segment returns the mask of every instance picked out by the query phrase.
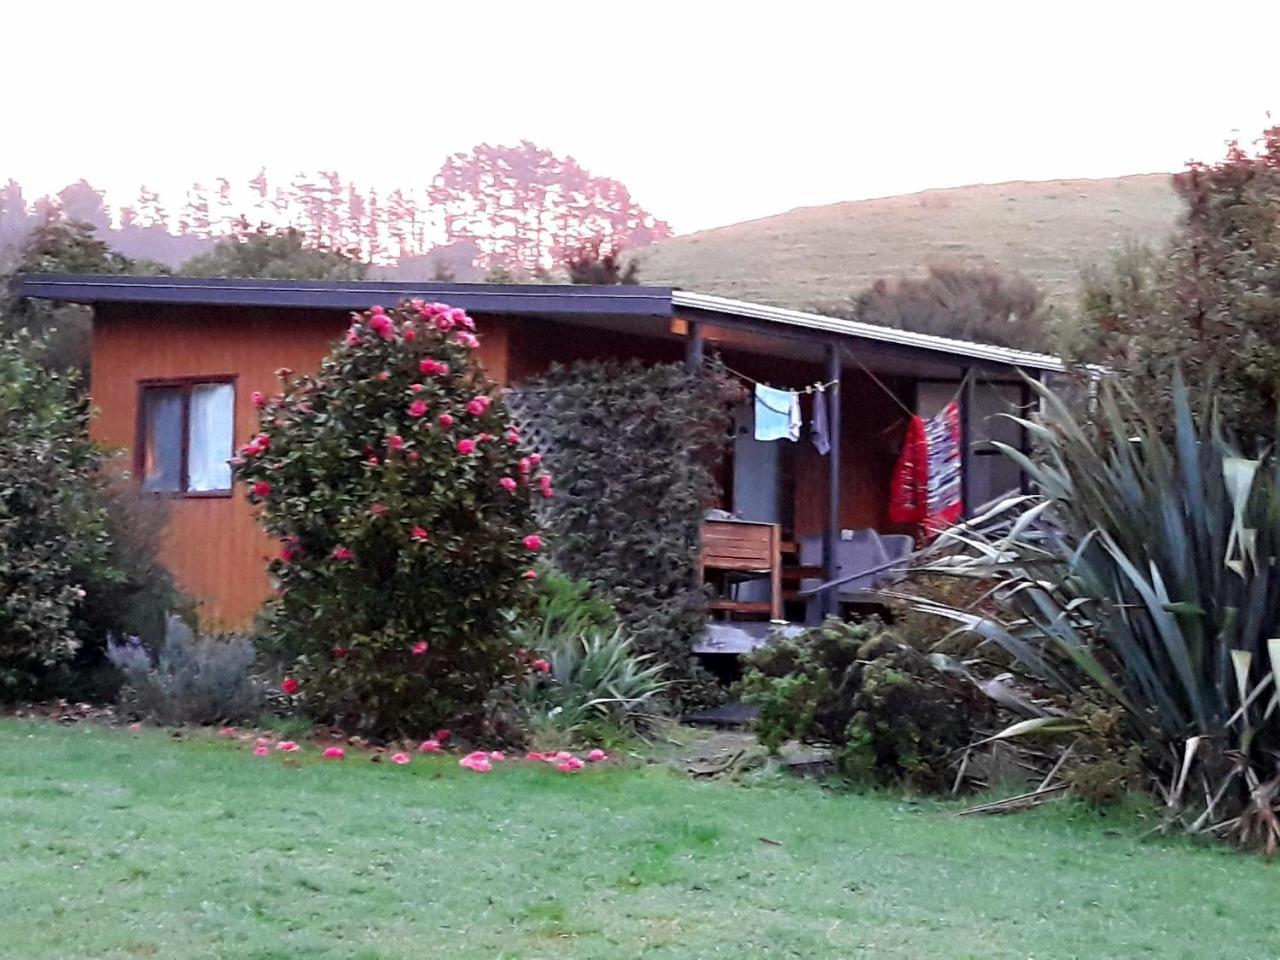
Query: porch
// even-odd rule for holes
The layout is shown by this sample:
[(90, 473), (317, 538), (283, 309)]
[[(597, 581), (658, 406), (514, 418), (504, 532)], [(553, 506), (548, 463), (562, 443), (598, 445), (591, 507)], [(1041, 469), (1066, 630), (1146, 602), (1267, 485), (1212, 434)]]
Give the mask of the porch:
[[(698, 654), (740, 654), (761, 645), (772, 630), (798, 631), (828, 615), (875, 608), (877, 591), (900, 577), (920, 530), (915, 524), (894, 523), (889, 512), (891, 485), (911, 417), (931, 418), (954, 400), (959, 408), (959, 493), (964, 517), (971, 508), (1021, 487), (1018, 468), (993, 445), (998, 442), (1026, 451), (1026, 432), (1000, 414), (1028, 412), (1033, 396), (1021, 374), (1039, 377), (1058, 368), (1052, 358), (996, 347), (910, 333), (790, 311), (676, 292), (676, 330), (685, 337), (687, 363), (698, 365), (714, 354), (749, 387), (756, 383), (800, 393), (801, 430), (798, 440), (757, 440), (750, 399), (737, 414), (733, 447), (719, 471), (723, 498), (708, 524), (766, 524), (777, 530), (777, 554), (751, 571), (719, 569), (704, 526), (705, 575), (716, 587), (707, 629), (694, 646)], [(825, 400), (830, 448), (824, 453), (811, 441), (814, 406)]]

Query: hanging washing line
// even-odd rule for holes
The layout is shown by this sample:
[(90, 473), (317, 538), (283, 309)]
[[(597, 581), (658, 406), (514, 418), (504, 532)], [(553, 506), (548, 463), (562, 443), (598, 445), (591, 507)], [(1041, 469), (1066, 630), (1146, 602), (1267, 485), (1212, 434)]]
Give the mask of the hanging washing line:
[(823, 392), (827, 389), (838, 384), (838, 379), (824, 382), (818, 381), (801, 388), (778, 388), (755, 379), (734, 369), (721, 361), (716, 365), (722, 370), (737, 377), (753, 387), (762, 387), (800, 394), (808, 395)]

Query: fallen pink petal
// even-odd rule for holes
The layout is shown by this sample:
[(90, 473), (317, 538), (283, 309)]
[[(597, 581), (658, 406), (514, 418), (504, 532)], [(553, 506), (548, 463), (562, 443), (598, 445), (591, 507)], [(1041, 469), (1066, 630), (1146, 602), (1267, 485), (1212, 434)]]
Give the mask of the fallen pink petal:
[(324, 750), (322, 756), (327, 759), (343, 759), (345, 756), (345, 752), (342, 747), (332, 746)]
[(411, 759), (409, 754), (401, 752), (397, 752), (390, 757), (392, 763), (403, 765), (410, 763)]

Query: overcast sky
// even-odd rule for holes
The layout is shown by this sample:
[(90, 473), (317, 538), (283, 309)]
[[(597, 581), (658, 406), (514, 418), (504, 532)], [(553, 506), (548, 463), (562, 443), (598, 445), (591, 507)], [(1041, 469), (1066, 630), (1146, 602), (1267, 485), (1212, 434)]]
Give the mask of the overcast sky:
[(1175, 169), (1189, 158), (1216, 158), (1233, 132), (1252, 139), (1280, 105), (1280, 2), (1024, 2), (1012, 3), (698, 2), (575, 3), (539, 2), (290, 3), (281, 1), (6, 3), (0, 77), (5, 120), (0, 139), (0, 181), (12, 176), (37, 193), (83, 177), (125, 203), (143, 182), (176, 198), (191, 180), (248, 179), (263, 165), (282, 179), (299, 170), (331, 169), (373, 186), (424, 184), (448, 152), (527, 138), (627, 184), (640, 202), (682, 232), (748, 219), (795, 207), (977, 182), (1114, 175)]

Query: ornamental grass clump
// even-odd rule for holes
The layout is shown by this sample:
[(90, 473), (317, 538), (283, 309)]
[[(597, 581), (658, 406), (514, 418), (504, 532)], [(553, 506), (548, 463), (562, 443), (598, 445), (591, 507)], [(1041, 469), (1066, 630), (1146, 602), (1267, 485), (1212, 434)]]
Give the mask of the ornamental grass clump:
[(532, 564), (542, 546), (530, 502), (553, 491), (536, 455), (525, 455), (506, 409), (477, 362), (474, 322), (463, 310), (408, 300), (391, 309), (376, 307), (354, 316), (349, 330), (313, 376), (281, 371), (283, 393), (273, 398), (256, 397), (262, 431), (241, 450), (235, 465), (266, 530), (282, 544), (269, 569), (279, 587), (265, 617), (271, 644), (296, 661), (300, 702), (313, 716), (378, 733), (413, 733), (477, 715), (488, 694), (526, 670), (509, 637), (509, 621), (536, 576)]

